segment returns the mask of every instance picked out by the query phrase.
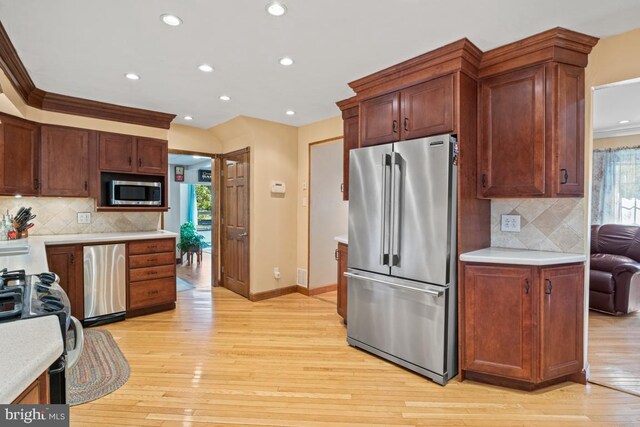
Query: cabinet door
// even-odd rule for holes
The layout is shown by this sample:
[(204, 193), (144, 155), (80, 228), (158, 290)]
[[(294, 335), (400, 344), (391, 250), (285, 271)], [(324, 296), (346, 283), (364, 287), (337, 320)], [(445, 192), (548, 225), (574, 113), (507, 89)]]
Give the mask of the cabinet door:
[(344, 133), (343, 140), (343, 200), (349, 200), (349, 154), (351, 149), (358, 148), (359, 144), (358, 141), (359, 119), (358, 114), (344, 119), (343, 124)]
[(343, 318), (346, 323), (347, 320), (347, 280), (344, 274), (347, 270), (348, 261), (347, 258), (348, 249), (346, 245), (339, 243), (337, 251), (337, 268), (338, 272), (337, 283), (337, 312)]
[(464, 272), (465, 277), (464, 314), (464, 336), (465, 354), (462, 369), (524, 380), (533, 380), (533, 303), (535, 292), (535, 285), (531, 269), (522, 267), (494, 267), (466, 265)]
[(82, 261), (83, 251), (82, 246), (76, 245), (70, 245), (66, 246), (48, 246), (46, 249), (48, 266), (50, 271), (56, 273), (60, 278), (60, 284), (67, 294), (71, 304), (71, 314), (78, 319), (84, 319), (83, 259)]
[(583, 347), (584, 267), (580, 266), (569, 267), (543, 268), (542, 273), (542, 283), (538, 292), (541, 302), (540, 316), (539, 320), (541, 333), (540, 344), (540, 358), (539, 381), (543, 381), (566, 375), (580, 372), (583, 367)]
[(168, 152), (167, 141), (148, 138), (137, 138), (137, 169), (138, 173), (152, 174), (157, 175), (163, 175), (167, 174), (168, 168)]
[(481, 123), (478, 179), (480, 197), (514, 197), (540, 196), (545, 194), (545, 67), (541, 65), (486, 79), (480, 85), (480, 113)]
[(100, 132), (98, 140), (99, 160), (99, 169), (103, 171), (128, 172), (135, 172), (135, 154), (134, 137), (128, 135), (105, 133)]
[(548, 137), (553, 143), (553, 154), (549, 180), (553, 187), (552, 191), (554, 196), (584, 196), (584, 68), (561, 64), (547, 65), (547, 110), (552, 122), (548, 130)]
[(11, 195), (37, 195), (39, 188), (39, 172), (38, 126), (3, 116), (0, 125), (0, 194)]
[(48, 196), (64, 196), (89, 197), (89, 132), (84, 130), (63, 128), (52, 126), (42, 126), (41, 131), (41, 195)]
[(454, 80), (453, 75), (448, 75), (406, 89), (401, 92), (401, 129), (402, 139), (411, 139), (451, 132), (453, 131), (454, 121)]
[(390, 94), (384, 95), (365, 101), (360, 104), (360, 146), (368, 146), (381, 144), (400, 140), (399, 109), (399, 93), (395, 92)]

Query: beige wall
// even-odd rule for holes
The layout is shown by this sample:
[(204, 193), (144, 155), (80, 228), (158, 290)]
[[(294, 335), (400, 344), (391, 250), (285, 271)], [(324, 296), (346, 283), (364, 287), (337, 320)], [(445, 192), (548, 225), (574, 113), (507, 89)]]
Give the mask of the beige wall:
[[(250, 146), (250, 201), (251, 205), (250, 226), (250, 266), (251, 272), (250, 285), (252, 294), (294, 285), (296, 281), (296, 206), (298, 157), (297, 138), (298, 132), (297, 128), (272, 122), (248, 117), (240, 116), (209, 130), (221, 143), (222, 152), (226, 153)], [(286, 193), (283, 197), (273, 196), (270, 191), (271, 181), (283, 181), (286, 185)], [(278, 267), (282, 277), (277, 281), (273, 275), (273, 267)]]
[[(593, 88), (606, 84), (627, 80), (640, 77), (640, 32), (640, 28), (632, 31), (600, 40), (589, 56), (589, 62), (585, 74), (585, 171), (585, 206), (584, 210), (585, 228), (585, 253), (589, 254), (590, 230), (592, 159), (592, 154), (594, 146), (593, 133)], [(585, 298), (585, 362), (587, 362), (588, 324), (588, 302)], [(585, 295), (588, 295), (588, 276), (585, 277)], [(588, 275), (589, 260), (587, 258), (586, 271)]]
[(634, 135), (594, 139), (593, 142), (593, 149), (610, 149), (630, 147), (640, 147), (640, 134)]
[(297, 197), (297, 206), (296, 210), (297, 214), (297, 267), (303, 269), (308, 269), (308, 229), (309, 225), (308, 216), (308, 190), (303, 189), (303, 183), (306, 183), (308, 189), (309, 171), (309, 144), (316, 142), (332, 139), (342, 139), (343, 133), (343, 123), (341, 117), (337, 116), (332, 118), (317, 122), (298, 128), (298, 156), (297, 160), (298, 164), (297, 177), (298, 186)]
[(172, 123), (167, 136), (169, 149), (185, 150), (190, 151), (215, 154), (222, 152), (222, 143), (213, 133), (208, 130)]

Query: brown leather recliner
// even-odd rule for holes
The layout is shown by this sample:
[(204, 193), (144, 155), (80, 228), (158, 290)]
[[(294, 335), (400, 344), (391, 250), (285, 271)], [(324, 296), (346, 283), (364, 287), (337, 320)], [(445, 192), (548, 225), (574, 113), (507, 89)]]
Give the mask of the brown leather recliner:
[(591, 246), (589, 308), (617, 315), (630, 313), (640, 309), (640, 226), (607, 224), (605, 225), (591, 225)]

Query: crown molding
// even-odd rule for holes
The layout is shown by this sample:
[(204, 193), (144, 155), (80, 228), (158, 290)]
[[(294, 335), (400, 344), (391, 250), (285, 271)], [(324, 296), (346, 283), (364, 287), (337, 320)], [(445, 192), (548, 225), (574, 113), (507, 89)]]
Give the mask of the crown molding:
[(48, 92), (36, 87), (23, 64), (4, 27), (0, 21), (0, 66), (15, 89), (28, 106), (48, 111), (76, 115), (106, 120), (115, 121), (158, 128), (168, 129), (172, 121), (177, 115), (106, 103), (98, 101)]

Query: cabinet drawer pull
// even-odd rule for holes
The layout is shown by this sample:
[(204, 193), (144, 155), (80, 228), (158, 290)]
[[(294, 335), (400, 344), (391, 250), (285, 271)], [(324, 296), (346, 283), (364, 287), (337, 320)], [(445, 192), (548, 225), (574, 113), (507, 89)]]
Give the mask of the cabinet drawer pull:
[(150, 258), (149, 257), (148, 262), (156, 262), (159, 260), (156, 258)]
[(404, 120), (404, 130), (407, 131), (409, 130), (409, 120), (410, 119), (406, 118)]
[(569, 177), (568, 170), (563, 168), (561, 169), (560, 170), (562, 175), (562, 179), (560, 184), (567, 184), (568, 182)]
[(392, 125), (392, 129), (393, 133), (397, 133), (398, 131), (398, 122), (397, 120), (393, 120)]
[(151, 270), (152, 271), (148, 271), (147, 274), (150, 275), (157, 275), (158, 273), (157, 271)]
[(529, 279), (525, 279), (525, 294), (529, 294), (530, 286)]
[(156, 295), (160, 292), (157, 290), (150, 290), (146, 292), (148, 296), (155, 295)]
[(154, 250), (158, 247), (155, 245), (148, 245), (147, 248), (149, 250)]
[(547, 285), (545, 290), (545, 294), (550, 295), (551, 295), (552, 291), (552, 283), (550, 279), (545, 279)]

